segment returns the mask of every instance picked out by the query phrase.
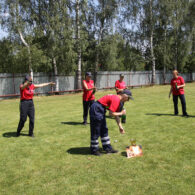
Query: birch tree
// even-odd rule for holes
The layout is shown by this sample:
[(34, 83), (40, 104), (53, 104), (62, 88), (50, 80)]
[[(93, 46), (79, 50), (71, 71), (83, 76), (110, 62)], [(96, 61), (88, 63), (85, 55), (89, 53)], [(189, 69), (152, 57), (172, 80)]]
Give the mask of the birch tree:
[(62, 46), (62, 45), (67, 43), (65, 40), (68, 38), (64, 36), (70, 36), (69, 39), (73, 39), (72, 38), (70, 34), (71, 33), (70, 26), (69, 22), (70, 18), (68, 14), (69, 6), (70, 6), (68, 1), (64, 0), (54, 1), (56, 0), (33, 0), (35, 1), (31, 1), (31, 17), (34, 21), (35, 25), (34, 31), (36, 36), (43, 40), (44, 48), (44, 49), (49, 57), (53, 66), (53, 70), (55, 82), (56, 83), (55, 90), (59, 92), (59, 79), (58, 74), (59, 76), (58, 67), (59, 69), (58, 60), (61, 55), (61, 51), (60, 50)]
[(78, 0), (76, 0), (75, 6), (76, 14), (76, 26), (75, 24), (76, 28), (76, 42), (77, 46), (76, 44), (77, 52), (77, 89), (81, 89), (81, 81), (82, 77), (81, 76), (81, 64), (82, 60), (81, 57), (82, 59), (81, 54), (82, 54), (81, 51), (81, 47), (80, 32), (80, 1)]
[(29, 18), (28, 10), (29, 10), (28, 4), (25, 4), (24, 2), (17, 0), (5, 0), (4, 5), (3, 3), (4, 10), (7, 14), (7, 17), (6, 17), (2, 19), (3, 23), (3, 26), (7, 29), (8, 29), (10, 36), (17, 37), (18, 35), (21, 41), (27, 49), (28, 53), (28, 60), (29, 58), (28, 67), (29, 73), (33, 79), (33, 72), (31, 58), (31, 53), (30, 44), (25, 38), (25, 34), (27, 33), (31, 33), (31, 27), (29, 23), (27, 22)]

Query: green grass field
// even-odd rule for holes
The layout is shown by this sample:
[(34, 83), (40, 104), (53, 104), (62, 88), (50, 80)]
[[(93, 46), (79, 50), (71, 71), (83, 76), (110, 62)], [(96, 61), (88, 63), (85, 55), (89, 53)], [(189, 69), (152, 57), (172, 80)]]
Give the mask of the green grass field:
[[(35, 117), (35, 139), (25, 136), (28, 132), (28, 121), (27, 121), (20, 137), (16, 139), (15, 134), (19, 119), (19, 99), (0, 101), (0, 194), (32, 194), (36, 195), (41, 194), (120, 194), (124, 195), (129, 194), (146, 194), (150, 195), (155, 194), (163, 194), (168, 195), (177, 194), (194, 194), (195, 190), (194, 185), (194, 159), (195, 103), (195, 83), (186, 85), (185, 92), (186, 90), (187, 109), (188, 113), (192, 117), (186, 118), (179, 116), (173, 116), (173, 104), (171, 99), (168, 99), (169, 86), (158, 86), (147, 88), (132, 89), (135, 100), (125, 104), (127, 112), (127, 122), (124, 126), (126, 134), (121, 135), (114, 119), (107, 118), (107, 123), (112, 144), (114, 148), (119, 150), (119, 154), (105, 155), (98, 157), (89, 155), (90, 131), (90, 127), (81, 125), (82, 119), (82, 95), (78, 94), (61, 96), (35, 97), (34, 100), (36, 112)], [(128, 159), (124, 156), (125, 149), (130, 143), (130, 138), (137, 138), (137, 144), (142, 144), (144, 155), (138, 158)], [(108, 93), (116, 93), (113, 91), (97, 92), (96, 99)], [(179, 101), (179, 110), (181, 116), (181, 105)]]

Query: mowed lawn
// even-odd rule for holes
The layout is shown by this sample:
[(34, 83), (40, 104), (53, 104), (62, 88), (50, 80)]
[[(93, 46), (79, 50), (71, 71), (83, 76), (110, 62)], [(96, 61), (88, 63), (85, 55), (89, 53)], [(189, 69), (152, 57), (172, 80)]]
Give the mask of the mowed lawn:
[[(141, 194), (163, 194), (168, 195), (177, 194), (194, 194), (195, 190), (194, 185), (195, 164), (194, 159), (194, 151), (195, 147), (194, 143), (195, 121), (195, 83), (186, 84), (185, 88), (188, 114), (192, 116), (188, 118), (181, 117), (181, 105), (179, 101), (180, 116), (173, 116), (173, 106), (172, 99), (168, 99), (169, 86), (158, 86), (146, 88), (131, 89), (135, 100), (125, 104), (127, 112), (127, 122), (124, 126), (126, 134), (121, 135), (114, 119), (107, 118), (107, 123), (112, 144), (114, 148), (119, 150), (119, 154), (105, 155), (98, 157), (89, 155), (90, 131), (90, 125), (84, 126), (81, 124), (82, 120), (82, 93), (76, 94), (60, 96), (36, 97), (34, 99), (36, 112), (35, 129), (35, 139), (25, 136), (28, 132), (28, 120), (22, 132), (24, 134), (18, 138), (14, 135), (18, 124), (19, 116), (19, 99), (7, 100), (0, 101), (0, 194), (10, 194), (17, 195), (32, 194), (36, 195), (41, 194), (121, 194)], [(128, 159), (124, 156), (125, 147), (129, 145), (131, 138), (136, 138), (138, 144), (142, 144), (144, 156), (138, 158)], [(106, 94), (116, 93), (113, 91), (96, 92), (96, 99)]]

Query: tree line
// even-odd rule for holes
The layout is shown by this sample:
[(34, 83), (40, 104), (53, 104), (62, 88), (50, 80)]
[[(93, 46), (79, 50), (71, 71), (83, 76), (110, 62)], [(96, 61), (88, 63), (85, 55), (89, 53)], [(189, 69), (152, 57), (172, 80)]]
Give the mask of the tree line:
[(163, 70), (164, 76), (167, 71), (177, 69), (182, 72), (190, 72), (195, 71), (195, 0), (4, 0), (0, 2), (1, 27), (8, 32), (8, 36), (0, 41), (0, 72), (7, 72), (11, 73), (24, 72), (52, 72), (56, 78), (56, 90), (58, 86), (57, 74), (77, 74), (77, 88), (81, 88), (81, 83), (82, 73), (89, 70), (95, 74), (98, 71), (127, 71), (152, 70), (152, 83), (155, 83), (155, 70)]

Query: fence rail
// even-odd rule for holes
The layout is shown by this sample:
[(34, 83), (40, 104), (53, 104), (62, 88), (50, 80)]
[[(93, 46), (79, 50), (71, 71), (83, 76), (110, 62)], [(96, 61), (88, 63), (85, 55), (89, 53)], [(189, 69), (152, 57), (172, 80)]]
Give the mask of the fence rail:
[[(119, 76), (122, 72), (125, 76), (124, 80), (127, 86), (132, 87), (146, 86), (151, 85), (151, 79), (152, 75), (151, 71), (129, 72), (125, 71), (119, 72), (120, 71), (112, 72), (105, 71), (103, 72), (98, 72), (96, 75), (96, 87), (99, 89), (109, 89), (114, 88), (115, 81), (119, 79)], [(15, 97), (19, 96), (19, 86), (23, 81), (25, 74), (16, 74), (4, 73), (0, 73), (0, 97), (1, 99), (9, 97)], [(79, 89), (76, 89), (76, 77), (74, 76), (58, 75), (59, 83), (59, 91), (54, 91), (53, 87), (49, 86), (42, 88), (36, 89), (36, 95), (57, 94), (62, 93), (79, 92), (83, 90)], [(40, 73), (34, 73), (33, 78), (34, 78), (33, 83), (43, 83), (50, 82), (56, 80), (52, 74)], [(171, 72), (167, 72), (164, 76), (162, 71), (156, 71), (156, 84), (166, 84), (170, 83), (172, 76)], [(190, 82), (195, 81), (195, 73), (186, 73), (181, 75), (186, 82)]]

